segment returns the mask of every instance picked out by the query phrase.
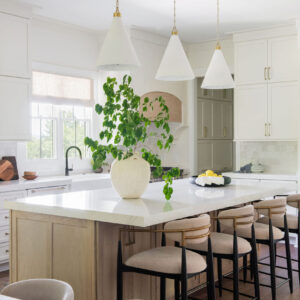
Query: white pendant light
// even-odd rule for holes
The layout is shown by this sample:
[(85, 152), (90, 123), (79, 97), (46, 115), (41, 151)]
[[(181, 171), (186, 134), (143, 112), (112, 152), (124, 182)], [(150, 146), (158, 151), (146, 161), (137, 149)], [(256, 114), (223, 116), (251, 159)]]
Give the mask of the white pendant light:
[(127, 31), (122, 23), (121, 14), (119, 10), (119, 0), (116, 0), (116, 10), (114, 14), (111, 26), (105, 38), (97, 60), (97, 65), (99, 69), (106, 70), (129, 70), (140, 65), (140, 63)]
[(176, 0), (174, 0), (174, 24), (171, 37), (168, 44), (157, 72), (155, 77), (157, 80), (172, 81), (180, 81), (191, 80), (195, 78), (194, 74), (187, 57), (181, 42), (179, 38), (177, 29), (176, 28)]
[(230, 89), (235, 87), (235, 85), (232, 76), (221, 49), (220, 41), (219, 26), (219, 0), (217, 0), (217, 45), (210, 63), (206, 73), (201, 87), (205, 89)]

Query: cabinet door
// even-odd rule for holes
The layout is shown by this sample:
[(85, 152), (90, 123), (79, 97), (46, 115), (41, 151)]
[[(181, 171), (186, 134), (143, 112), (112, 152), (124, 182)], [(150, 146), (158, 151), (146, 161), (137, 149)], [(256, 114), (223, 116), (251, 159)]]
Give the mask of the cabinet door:
[(278, 83), (270, 84), (268, 88), (269, 106), (270, 139), (291, 140), (297, 140), (299, 133), (300, 120), (299, 116), (300, 108), (300, 102), (298, 96), (298, 82)]
[(29, 57), (29, 33), (30, 29), (29, 20), (24, 18), (19, 17), (6, 14), (0, 13), (0, 45), (1, 43), (0, 52), (0, 75), (25, 78), (31, 78), (30, 71), (31, 67)]
[(231, 141), (214, 141), (213, 144), (213, 170), (218, 171), (223, 171), (221, 172), (227, 171), (231, 171), (233, 167), (233, 142)]
[(0, 120), (0, 140), (11, 140), (22, 141), (31, 139), (30, 107), (30, 80), (25, 79), (13, 78), (0, 77), (0, 111), (1, 115)]
[(215, 101), (212, 103), (213, 107), (213, 112), (212, 116), (213, 120), (212, 137), (215, 139), (219, 139), (223, 138), (223, 133), (224, 135), (223, 128), (223, 103), (219, 101)]
[(265, 130), (267, 121), (268, 97), (268, 90), (267, 85), (256, 85), (252, 86), (245, 86), (236, 88), (235, 95), (235, 139), (246, 140), (260, 140), (267, 139), (266, 132)]
[(222, 102), (222, 122), (223, 138), (226, 139), (232, 139), (233, 137), (233, 107), (232, 103), (228, 102), (224, 102), (223, 104)]
[(236, 43), (235, 48), (235, 80), (237, 84), (253, 84), (262, 83), (266, 81), (265, 76), (265, 67), (267, 67), (268, 44), (266, 40), (257, 40), (249, 42), (244, 42)]
[(197, 157), (198, 159), (198, 171), (199, 175), (202, 171), (209, 169), (213, 169), (213, 141), (198, 141)]
[(297, 36), (291, 36), (289, 37), (285, 37), (270, 39), (268, 43), (268, 65), (270, 68), (269, 72), (270, 82), (277, 82), (298, 80), (299, 76), (298, 74), (299, 66), (299, 49), (297, 43)]
[(213, 133), (212, 130), (213, 128), (212, 123), (213, 105), (211, 101), (203, 100), (198, 100), (198, 106), (197, 110), (198, 116), (198, 125), (197, 129), (198, 133), (198, 139), (211, 138)]

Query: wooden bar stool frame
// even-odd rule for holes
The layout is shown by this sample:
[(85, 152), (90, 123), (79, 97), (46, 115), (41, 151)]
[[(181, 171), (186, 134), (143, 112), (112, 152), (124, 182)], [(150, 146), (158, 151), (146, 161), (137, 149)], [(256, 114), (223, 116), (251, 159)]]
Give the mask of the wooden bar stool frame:
[[(290, 246), (288, 230), (286, 213), (284, 213), (284, 237), (281, 239), (274, 239), (273, 232), (272, 215), (278, 214), (282, 214), (282, 212), (272, 212), (273, 209), (286, 208), (286, 205), (278, 205), (274, 206), (267, 206), (255, 208), (259, 213), (259, 210), (268, 210), (269, 226), (269, 239), (267, 240), (260, 239), (256, 239), (256, 244), (263, 244), (269, 246), (269, 256), (263, 258), (258, 260), (258, 264), (264, 265), (270, 267), (270, 273), (265, 272), (260, 270), (257, 272), (270, 276), (271, 280), (271, 285), (260, 283), (260, 286), (268, 287), (271, 288), (272, 295), (272, 299), (275, 300), (276, 298), (276, 289), (280, 287), (287, 282), (289, 282), (290, 293), (293, 293), (293, 282), (291, 261)], [(287, 256), (285, 257), (287, 264), (288, 278), (281, 276), (276, 274), (276, 244), (283, 240), (285, 241), (285, 247)], [(270, 264), (261, 262), (267, 258), (270, 258)], [(283, 281), (276, 285), (276, 278), (284, 279)]]
[[(192, 236), (186, 236), (187, 232), (209, 229), (211, 225), (209, 224), (204, 226), (180, 230), (178, 229), (145, 229), (123, 228), (120, 229), (118, 245), (117, 266), (117, 300), (123, 300), (123, 273), (127, 272), (131, 272), (160, 277), (160, 300), (166, 300), (166, 279), (174, 279), (175, 300), (187, 300), (188, 291), (187, 290), (187, 280), (190, 278), (205, 272), (207, 273), (208, 289), (208, 299), (215, 300), (215, 291), (213, 267), (213, 257), (210, 236), (210, 231), (204, 234)], [(123, 264), (122, 257), (122, 250), (121, 239), (123, 231), (130, 232), (159, 233), (162, 233), (161, 247), (166, 246), (166, 242), (165, 233), (181, 233), (181, 243), (180, 248), (182, 249), (181, 274), (164, 273), (132, 267)], [(187, 274), (186, 258), (186, 250), (185, 246), (186, 240), (193, 239), (198, 239), (208, 237), (208, 246), (207, 265), (206, 269), (200, 272)], [(181, 283), (181, 294), (180, 291), (180, 281)]]
[[(254, 225), (254, 221), (238, 221), (242, 218), (253, 217), (255, 216), (252, 214), (244, 214), (246, 215), (232, 216), (224, 216), (210, 217), (217, 221), (217, 232), (221, 232), (220, 224), (220, 220), (224, 219), (233, 221), (233, 226), (234, 230), (233, 237), (233, 254), (220, 254), (214, 253), (213, 255), (217, 258), (218, 276), (218, 286), (216, 286), (219, 290), (219, 295), (222, 296), (222, 290), (233, 292), (234, 296), (234, 300), (238, 300), (240, 295), (250, 298), (255, 299), (260, 299), (259, 281), (257, 261), (257, 254), (255, 232)], [(239, 270), (238, 259), (242, 257), (247, 257), (248, 254), (252, 254), (251, 255), (253, 262), (254, 286), (255, 292), (254, 296), (239, 292)], [(238, 225), (248, 225), (251, 224), (251, 237), (250, 242), (252, 249), (250, 252), (241, 254), (238, 253), (238, 245), (236, 229)], [(232, 278), (222, 274), (222, 259), (227, 259), (233, 261), (233, 271), (229, 274), (233, 274), (233, 278)], [(223, 287), (222, 282), (223, 277), (228, 278), (233, 280), (233, 290)], [(200, 254), (205, 255), (202, 251), (196, 251)], [(253, 281), (245, 282), (253, 284)]]

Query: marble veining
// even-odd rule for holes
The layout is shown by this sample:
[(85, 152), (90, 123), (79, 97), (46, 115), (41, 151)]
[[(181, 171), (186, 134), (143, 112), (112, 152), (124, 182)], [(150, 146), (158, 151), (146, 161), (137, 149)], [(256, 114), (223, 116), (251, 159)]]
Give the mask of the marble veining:
[(173, 182), (174, 193), (170, 201), (166, 201), (162, 192), (163, 182), (150, 183), (142, 198), (133, 200), (123, 200), (112, 188), (99, 190), (68, 193), (53, 195), (32, 197), (4, 202), (4, 207), (9, 209), (61, 216), (107, 222), (119, 224), (132, 225), (144, 227), (158, 224), (180, 218), (186, 217), (257, 200), (263, 198), (296, 190), (296, 184), (260, 183), (244, 180), (235, 180), (228, 186), (215, 188), (201, 187), (191, 184), (188, 179), (180, 179)]

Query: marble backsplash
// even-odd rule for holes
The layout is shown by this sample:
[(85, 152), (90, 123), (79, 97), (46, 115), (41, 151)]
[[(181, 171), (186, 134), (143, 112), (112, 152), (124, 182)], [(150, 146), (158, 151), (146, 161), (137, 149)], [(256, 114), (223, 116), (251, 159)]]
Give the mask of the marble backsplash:
[(298, 160), (297, 157), (297, 142), (240, 142), (240, 165), (242, 166), (251, 162), (256, 161), (260, 163), (264, 166), (265, 170), (264, 172), (268, 173), (295, 174), (297, 171)]

